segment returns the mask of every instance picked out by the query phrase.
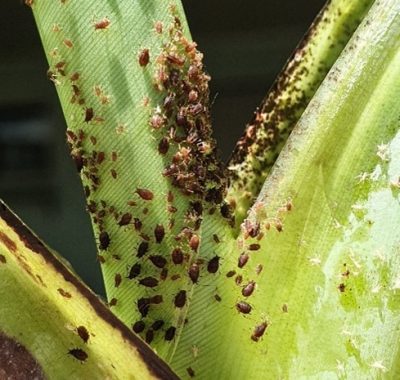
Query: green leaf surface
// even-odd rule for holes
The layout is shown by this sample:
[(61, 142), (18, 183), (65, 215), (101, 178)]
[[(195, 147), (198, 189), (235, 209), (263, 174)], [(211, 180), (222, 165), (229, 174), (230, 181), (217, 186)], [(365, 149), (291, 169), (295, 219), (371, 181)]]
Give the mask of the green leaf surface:
[(0, 319), (0, 377), (6, 379), (173, 379), (177, 378), (170, 369), (140, 338), (136, 336), (120, 321), (110, 311), (55, 254), (51, 251), (0, 201), (0, 276), (1, 280), (0, 295), (1, 308)]
[[(209, 290), (198, 285), (188, 316), (189, 322), (184, 331), (171, 365), (182, 375), (189, 365), (201, 378), (334, 379), (399, 378), (398, 349), (400, 325), (399, 271), (400, 225), (399, 183), (400, 169), (399, 97), (400, 91), (400, 1), (387, 0), (376, 2), (313, 98), (288, 141), (242, 229), (237, 245), (228, 246), (220, 267), (221, 274), (213, 285), (218, 291), (223, 301), (213, 303), (205, 297)], [(238, 256), (243, 253), (250, 256), (243, 269), (238, 268)], [(223, 278), (232, 269), (238, 274), (233, 277)], [(189, 343), (195, 348), (196, 356), (188, 350)], [(237, 275), (242, 276), (242, 282), (236, 286)]]
[(299, 44), (254, 115), (251, 121), (247, 126), (244, 134), (237, 144), (228, 165), (230, 178), (230, 184), (227, 195), (227, 202), (235, 205), (236, 227), (240, 226), (246, 216), (249, 209), (258, 195), (267, 176), (293, 128), (302, 114), (328, 72), (342, 51), (374, 1), (370, 0), (333, 0), (327, 2), (325, 6), (317, 16), (310, 28)]

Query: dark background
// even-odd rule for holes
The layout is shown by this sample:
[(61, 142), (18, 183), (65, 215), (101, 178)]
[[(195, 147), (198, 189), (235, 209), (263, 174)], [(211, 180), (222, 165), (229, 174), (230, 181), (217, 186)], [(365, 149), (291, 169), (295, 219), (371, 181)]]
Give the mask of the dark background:
[[(80, 181), (70, 160), (65, 141), (65, 123), (54, 87), (46, 77), (47, 65), (30, 9), (23, 5), (23, 0), (0, 0), (0, 197), (37, 233), (52, 247), (64, 255), (87, 283), (98, 293), (104, 293), (98, 264), (95, 259), (95, 247), (89, 219), (86, 214)], [(273, 80), (323, 4), (325, 0), (183, 0), (193, 37), (205, 55), (206, 68), (212, 77), (211, 89), (214, 100), (213, 115), (215, 133), (224, 159), (228, 157), (251, 115), (266, 93)]]

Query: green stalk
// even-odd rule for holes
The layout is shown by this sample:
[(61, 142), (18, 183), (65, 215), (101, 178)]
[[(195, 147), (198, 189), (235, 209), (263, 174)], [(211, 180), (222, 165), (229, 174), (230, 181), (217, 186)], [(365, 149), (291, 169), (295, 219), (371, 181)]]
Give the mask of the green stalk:
[(370, 0), (333, 0), (327, 2), (296, 49), (278, 77), (267, 95), (255, 113), (252, 120), (247, 126), (244, 134), (237, 144), (228, 165), (230, 172), (230, 185), (227, 196), (227, 201), (235, 206), (236, 227), (239, 227), (258, 194), (271, 168), (278, 156), (290, 133), (328, 72), (338, 57), (374, 1)]
[(0, 201), (0, 301), (2, 306), (0, 316), (0, 377), (10, 379), (72, 379), (177, 379), (175, 374), (168, 367), (154, 352), (115, 317), (111, 312), (54, 253), (50, 250)]
[[(188, 318), (189, 323), (183, 331), (172, 365), (181, 376), (186, 376), (189, 365), (199, 378), (241, 379), (245, 378), (332, 379), (398, 378), (398, 362), (400, 321), (399, 274), (400, 208), (399, 198), (400, 154), (400, 104), (400, 4), (398, 0), (383, 0), (375, 3), (310, 103), (288, 141), (251, 212), (237, 243), (225, 247), (226, 254), (221, 260), (220, 275), (215, 281), (196, 288)], [(242, 269), (237, 267), (240, 253), (249, 254), (249, 260)], [(222, 299), (219, 303), (212, 299), (210, 289), (214, 289)], [(256, 238), (249, 237), (249, 232), (256, 230), (260, 222), (260, 230)], [(252, 309), (244, 315), (245, 305), (238, 302), (246, 302)], [(254, 292), (248, 295), (250, 281), (254, 281)], [(243, 278), (240, 285), (235, 285), (238, 274)], [(227, 273), (234, 270), (236, 275), (226, 278)]]

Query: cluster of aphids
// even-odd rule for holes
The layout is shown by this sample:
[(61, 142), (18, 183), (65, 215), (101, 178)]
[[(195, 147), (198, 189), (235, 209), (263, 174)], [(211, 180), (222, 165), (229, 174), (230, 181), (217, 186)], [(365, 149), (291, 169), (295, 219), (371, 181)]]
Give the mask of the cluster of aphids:
[[(173, 14), (173, 21), (168, 30), (168, 40), (163, 44), (161, 52), (155, 59), (155, 71), (154, 80), (156, 89), (163, 94), (163, 100), (153, 111), (149, 120), (150, 126), (158, 140), (158, 150), (160, 154), (165, 156), (167, 163), (163, 175), (171, 179), (172, 184), (184, 194), (197, 196), (201, 199), (211, 203), (212, 212), (219, 208), (225, 218), (231, 218), (229, 207), (223, 203), (226, 190), (226, 178), (223, 166), (217, 156), (215, 140), (213, 139), (209, 112), (209, 91), (208, 84), (210, 77), (204, 73), (202, 60), (203, 56), (196, 48), (196, 43), (188, 41), (183, 33), (181, 23), (177, 16)], [(139, 64), (145, 67), (151, 59), (149, 49), (144, 49), (139, 56)], [(162, 34), (162, 27), (160, 23), (156, 23), (156, 31)]]

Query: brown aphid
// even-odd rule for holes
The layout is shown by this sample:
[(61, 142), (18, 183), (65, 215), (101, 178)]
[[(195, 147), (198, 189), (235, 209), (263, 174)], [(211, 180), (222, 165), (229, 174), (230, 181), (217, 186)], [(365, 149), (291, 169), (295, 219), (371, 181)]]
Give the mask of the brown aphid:
[(243, 287), (242, 291), (242, 295), (246, 297), (247, 297), (251, 296), (255, 288), (256, 283), (254, 281), (250, 281), (248, 284)]
[[(171, 205), (170, 204), (167, 208), (168, 212), (173, 213), (177, 212), (178, 209), (175, 207)], [(172, 229), (173, 225), (172, 227), (169, 228)]]
[(143, 200), (149, 201), (153, 199), (154, 197), (154, 195), (150, 190), (142, 188), (138, 188), (137, 187), (136, 192)]
[(139, 54), (138, 60), (141, 67), (145, 67), (149, 63), (150, 59), (149, 49), (145, 48)]
[(164, 225), (159, 224), (155, 227), (154, 234), (156, 241), (156, 243), (161, 243), (165, 235), (165, 230), (163, 226)]
[(258, 275), (262, 272), (263, 268), (263, 265), (262, 264), (258, 264), (255, 271), (256, 271), (257, 276)]
[(200, 239), (198, 235), (193, 234), (190, 239), (189, 241), (189, 245), (192, 250), (196, 252), (198, 248), (200, 243)]
[(235, 282), (238, 286), (239, 285), (241, 284), (243, 279), (242, 275), (237, 275), (235, 278)]
[(147, 277), (145, 277), (139, 280), (139, 284), (144, 286), (147, 287), (152, 288), (157, 286), (159, 282), (156, 278), (149, 276)]
[(145, 327), (145, 323), (141, 320), (136, 322), (135, 322), (132, 327), (132, 330), (136, 333), (138, 334), (144, 331)]
[(154, 29), (158, 34), (162, 34), (163, 30), (163, 23), (160, 21), (156, 21), (154, 24)]
[(186, 291), (184, 290), (182, 290), (178, 292), (175, 297), (174, 302), (175, 307), (180, 308), (184, 307), (186, 303)]
[(105, 160), (105, 153), (103, 152), (98, 152), (97, 157), (97, 163), (100, 164)]
[(164, 321), (162, 320), (156, 320), (156, 322), (155, 320), (151, 326), (151, 328), (155, 331), (157, 331), (161, 329), (164, 324)]
[(109, 235), (106, 231), (102, 231), (99, 235), (99, 249), (102, 250), (106, 250), (108, 247), (110, 243), (110, 239)]
[(68, 353), (76, 359), (82, 362), (86, 361), (88, 357), (88, 355), (84, 350), (77, 348), (75, 348), (68, 351)]
[(244, 314), (248, 314), (250, 313), (252, 309), (251, 305), (244, 301), (238, 301), (240, 302), (236, 303), (236, 308), (240, 313)]
[(189, 367), (186, 369), (188, 374), (190, 377), (194, 377), (195, 375), (195, 371), (190, 367)]
[(174, 196), (172, 192), (170, 191), (168, 191), (167, 197), (167, 201), (170, 203), (174, 201)]
[(172, 341), (174, 338), (176, 331), (176, 327), (172, 326), (168, 328), (165, 333), (165, 340), (168, 341)]
[(154, 337), (154, 331), (151, 329), (150, 329), (146, 332), (145, 337), (145, 341), (149, 344), (153, 341)]
[(107, 29), (109, 26), (111, 22), (110, 21), (107, 17), (104, 17), (104, 18), (94, 23), (94, 26), (95, 30), (100, 30)]
[(255, 243), (249, 245), (249, 249), (250, 251), (254, 251), (259, 250), (261, 246), (259, 245), (261, 244)]
[(268, 326), (267, 322), (263, 322), (259, 325), (258, 325), (255, 327), (252, 335), (251, 338), (253, 341), (258, 342), (259, 340), (264, 334)]
[(168, 270), (167, 268), (163, 268), (160, 274), (160, 280), (163, 281), (167, 279), (168, 274)]
[(126, 213), (122, 215), (120, 221), (118, 222), (119, 226), (124, 226), (128, 225), (131, 221), (132, 219), (132, 215), (130, 213)]
[(214, 256), (208, 263), (207, 268), (208, 272), (213, 274), (217, 272), (219, 268), (219, 261), (220, 257), (218, 256)]
[(243, 268), (247, 263), (249, 259), (249, 255), (243, 252), (239, 257), (238, 260), (238, 266), (239, 268)]
[(79, 336), (85, 344), (89, 340), (90, 336), (90, 335), (87, 329), (83, 326), (79, 326), (78, 328), (77, 326), (77, 332)]
[(232, 270), (230, 271), (228, 271), (226, 275), (226, 277), (231, 278), (229, 277), (233, 277), (236, 273), (236, 271)]
[(151, 304), (161, 304), (163, 301), (163, 296), (161, 295), (154, 295), (156, 296), (152, 296), (149, 300)]
[(164, 268), (167, 263), (167, 261), (163, 256), (159, 255), (153, 255), (149, 256), (149, 260), (157, 267), (160, 268)]
[(109, 303), (108, 302), (109, 307), (113, 307), (113, 306), (117, 305), (117, 300), (116, 298), (112, 298)]
[(170, 63), (178, 66), (182, 66), (185, 62), (185, 58), (183, 58), (173, 54), (168, 54), (166, 57), (167, 61)]
[(341, 293), (345, 292), (346, 286), (344, 283), (340, 283), (342, 284), (339, 284), (338, 288), (340, 292), (343, 292)]
[(122, 277), (121, 274), (117, 273), (114, 278), (114, 285), (117, 289), (118, 288), (122, 281)]
[(222, 300), (222, 298), (217, 294), (215, 294), (214, 297), (217, 302), (221, 302)]
[(149, 247), (149, 243), (147, 241), (143, 241), (139, 244), (137, 252), (137, 257), (140, 258), (144, 256), (148, 251)]
[(169, 145), (169, 141), (167, 137), (165, 137), (161, 139), (158, 145), (158, 149), (159, 153), (164, 155), (168, 152), (170, 144)]
[(220, 244), (220, 240), (218, 236), (219, 235), (213, 234), (213, 238), (214, 242), (218, 244), (219, 242)]
[(275, 224), (275, 227), (278, 232), (282, 232), (283, 230), (283, 226), (281, 222), (279, 221), (278, 220)]
[(182, 250), (179, 248), (175, 248), (172, 252), (171, 256), (174, 264), (178, 265), (183, 263), (184, 257)]
[(113, 151), (111, 154), (111, 158), (113, 162), (117, 161), (118, 156), (117, 152)]
[(7, 261), (5, 256), (1, 254), (0, 255), (0, 263), (5, 264), (6, 264)]
[(137, 302), (138, 311), (139, 311), (143, 318), (146, 317), (149, 311), (150, 305), (150, 300), (147, 298), (139, 298)]
[(197, 263), (193, 263), (190, 267), (188, 272), (189, 276), (193, 283), (197, 283), (199, 276), (200, 272), (200, 268), (198, 264)]
[(71, 48), (73, 47), (73, 42), (69, 39), (64, 39), (63, 42), (66, 47)]
[(135, 230), (139, 231), (140, 229), (141, 231), (142, 225), (142, 221), (141, 223), (140, 219), (136, 218), (134, 218), (134, 224)]
[(115, 169), (111, 169), (110, 172), (112, 177), (115, 179), (117, 178), (117, 173)]
[(75, 81), (79, 79), (80, 75), (78, 72), (74, 72), (70, 77), (71, 82), (72, 81)]
[(84, 122), (88, 123), (89, 122), (93, 119), (94, 113), (93, 108), (91, 107), (89, 107), (85, 109), (85, 113)]

